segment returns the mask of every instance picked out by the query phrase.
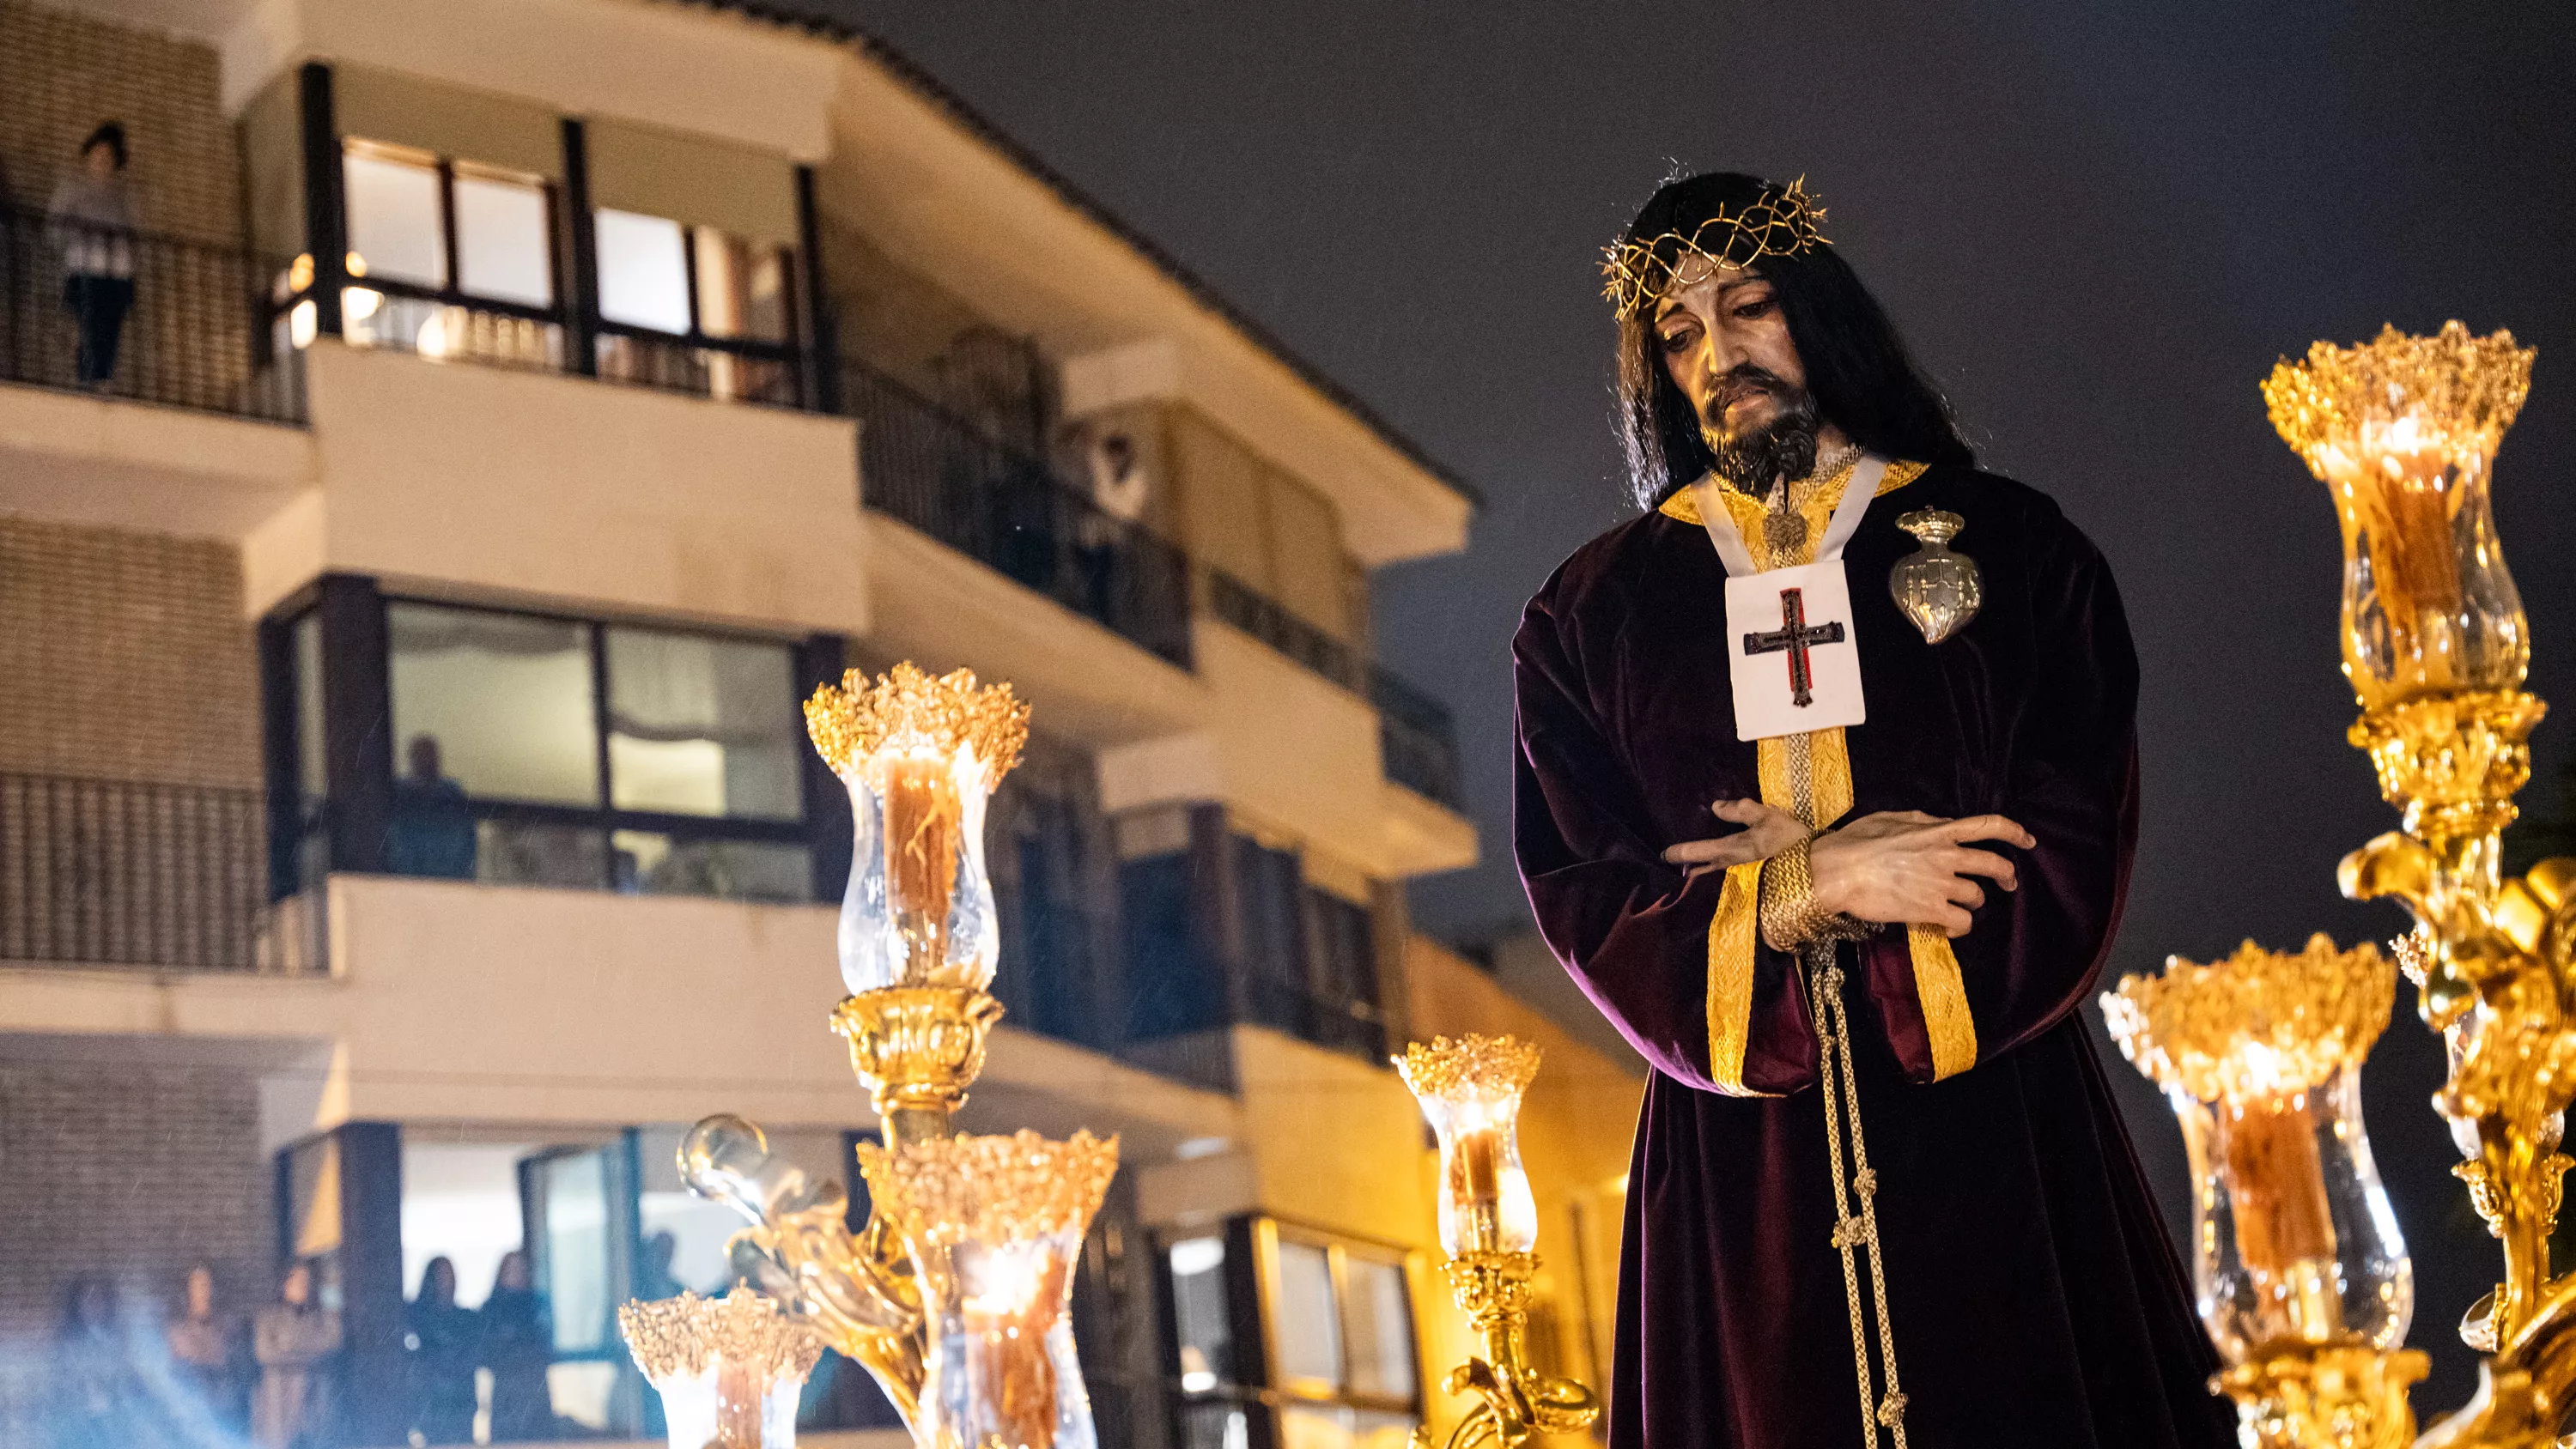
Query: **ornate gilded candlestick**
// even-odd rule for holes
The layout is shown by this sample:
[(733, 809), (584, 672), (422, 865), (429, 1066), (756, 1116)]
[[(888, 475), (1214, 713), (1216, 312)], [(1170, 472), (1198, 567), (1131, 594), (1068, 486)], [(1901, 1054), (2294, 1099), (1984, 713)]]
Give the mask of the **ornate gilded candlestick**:
[[(951, 1119), (981, 1069), (987, 1037), (1003, 1008), (988, 992), (997, 965), (999, 934), (982, 841), (989, 794), (1017, 761), (1026, 739), (1028, 710), (1005, 685), (981, 686), (968, 670), (934, 678), (906, 663), (873, 680), (857, 671), (819, 689), (805, 708), (813, 744), (850, 790), (855, 850), (837, 935), (842, 977), (850, 993), (833, 1013), (833, 1028), (848, 1039), (854, 1071), (871, 1094), (889, 1149), (942, 1144), (952, 1137)], [(731, 1246), (736, 1271), (820, 1330), (830, 1346), (868, 1368), (924, 1446), (933, 1445), (942, 1410), (924, 1400), (952, 1305), (926, 1290), (913, 1249), (882, 1211), (855, 1234), (846, 1225), (847, 1192), (770, 1154), (757, 1125), (720, 1115), (698, 1123), (680, 1148), (680, 1173), (694, 1191), (737, 1208), (752, 1224)], [(1051, 1351), (1034, 1339), (1001, 1352), (1026, 1369)], [(1045, 1449), (1048, 1439), (1010, 1442)]]
[(2248, 942), (2233, 956), (2203, 967), (2174, 957), (2161, 977), (2129, 976), (2101, 999), (2110, 1033), (2130, 1060), (2165, 1091), (2182, 1127), (2195, 1179), (2193, 1242), (2198, 1310), (2227, 1367), (2213, 1384), (2236, 1400), (2247, 1446), (2398, 1446), (2415, 1433), (2405, 1391), (2428, 1367), (2422, 1353), (2400, 1349), (2412, 1310), (2412, 1267), (2373, 1162), (2361, 1116), (2359, 1066), (2390, 1017), (2396, 972), (2369, 944), (2341, 953), (2319, 935), (2299, 954), (2265, 952)]
[(1464, 1449), (1490, 1440), (1506, 1449), (1524, 1444), (1533, 1432), (1574, 1432), (1590, 1426), (1600, 1410), (1593, 1392), (1577, 1380), (1541, 1376), (1528, 1367), (1523, 1349), (1528, 1283), (1536, 1271), (1537, 1208), (1517, 1144), (1517, 1118), (1523, 1094), (1539, 1067), (1540, 1049), (1512, 1038), (1471, 1035), (1412, 1044), (1394, 1062), (1436, 1134), (1440, 1159), (1439, 1233), (1454, 1296), (1484, 1344), (1485, 1352), (1450, 1372), (1445, 1387), (1450, 1394), (1474, 1393), (1482, 1400), (1450, 1434), (1449, 1449)]
[(1012, 1136), (955, 1137), (907, 1144), (891, 1151), (863, 1144), (858, 1158), (880, 1212), (904, 1240), (917, 1267), (929, 1353), (914, 1438), (926, 1449), (1097, 1449), (1097, 1437), (1067, 1315), (1075, 1258), (1117, 1166), (1117, 1139), (1100, 1141), (1083, 1132), (1058, 1143), (1024, 1131)]
[(670, 1449), (793, 1449), (799, 1391), (819, 1360), (823, 1346), (819, 1336), (761, 1294), (739, 1287), (722, 1298), (703, 1298), (688, 1292), (667, 1300), (625, 1303), (618, 1311), (620, 1329), (637, 1364), (663, 1400)]

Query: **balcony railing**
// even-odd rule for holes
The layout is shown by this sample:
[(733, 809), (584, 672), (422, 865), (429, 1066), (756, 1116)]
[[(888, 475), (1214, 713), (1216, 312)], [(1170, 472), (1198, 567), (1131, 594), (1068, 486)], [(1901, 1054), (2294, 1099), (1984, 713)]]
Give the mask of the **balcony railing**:
[(1208, 604), (1214, 616), (1324, 678), (1367, 699), (1378, 714), (1386, 777), (1446, 807), (1457, 808), (1461, 798), (1454, 721), (1446, 706), (1364, 658), (1355, 650), (1224, 571), (1211, 569), (1208, 578)]
[(1004, 443), (886, 376), (855, 364), (843, 370), (842, 402), (861, 422), (860, 450), (863, 502), (1111, 629), (1171, 663), (1190, 666), (1189, 564), (1182, 551), (1133, 523), (1115, 517), (1060, 481), (1044, 460)]
[(265, 288), (278, 266), (239, 249), (149, 233), (102, 230), (28, 211), (0, 208), (0, 381), (70, 390), (283, 423), (302, 423), (306, 416), (300, 356), (272, 345)]
[(204, 971), (283, 969), (278, 962), (296, 955), (269, 939), (266, 806), (259, 791), (48, 776), (0, 775), (0, 961), (157, 967)]
[[(408, 351), (429, 359), (562, 373), (583, 373), (578, 345), (567, 335), (564, 308), (491, 299), (384, 278), (359, 279), (342, 291), (343, 336), (351, 345)], [(681, 335), (609, 322), (596, 322), (591, 366), (586, 374), (608, 382), (704, 397), (788, 408), (819, 408), (819, 401), (804, 396), (803, 352), (792, 344), (758, 339)], [(280, 275), (278, 295), (290, 338), (299, 345), (310, 340), (310, 323), (292, 320), (308, 305), (303, 268)]]

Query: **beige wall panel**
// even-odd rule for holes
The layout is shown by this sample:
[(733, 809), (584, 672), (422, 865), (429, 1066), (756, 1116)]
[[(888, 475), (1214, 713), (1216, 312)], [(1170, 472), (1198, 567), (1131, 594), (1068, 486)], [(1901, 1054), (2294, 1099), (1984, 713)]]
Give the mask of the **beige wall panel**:
[(302, 583), (296, 568), (327, 567), (452, 588), (795, 630), (863, 631), (867, 624), (862, 523), (855, 495), (855, 431), (850, 421), (468, 365), (453, 365), (320, 343), (306, 354), (322, 482), (319, 520), (282, 515), (274, 529), (308, 541), (253, 539), (254, 601), (276, 597)]
[(1303, 619), (1348, 642), (1357, 639), (1358, 631), (1349, 617), (1340, 526), (1331, 503), (1276, 468), (1264, 469), (1273, 597)]
[(101, 528), (74, 527), (0, 516), (0, 692), (0, 772), (251, 788), (261, 783), (257, 675), (251, 627), (243, 618), (241, 554), (229, 544)]
[(239, 145), (244, 158), (245, 177), (243, 199), (251, 247), (274, 258), (288, 258), (305, 250), (305, 202), (300, 110), (296, 77), (291, 73), (278, 77), (245, 107), (238, 118)]
[(0, 0), (0, 197), (25, 207), (43, 208), (57, 182), (78, 163), (76, 148), (98, 123), (113, 119), (127, 127), (130, 175), (145, 228), (200, 239), (230, 242), (238, 236), (241, 198), (240, 171), (234, 133), (219, 103), (219, 58), (210, 46), (18, 0)]
[(1318, 1227), (1436, 1251), (1436, 1209), (1424, 1160), (1422, 1119), (1410, 1093), (1392, 1070), (1258, 1028), (1240, 1026), (1233, 1033), (1246, 1142), (1258, 1166), (1261, 1210)]
[(1201, 562), (1222, 569), (1259, 591), (1269, 592), (1272, 586), (1262, 463), (1242, 445), (1191, 411), (1176, 409), (1169, 414), (1166, 433), (1174, 463), (1174, 479), (1184, 525), (1183, 545)]
[(560, 119), (552, 110), (530, 102), (361, 65), (343, 64), (334, 67), (334, 105), (339, 129), (344, 136), (391, 143), (558, 180), (562, 175)]
[(791, 246), (798, 242), (794, 163), (787, 156), (722, 141), (602, 119), (587, 128), (594, 205), (670, 218), (694, 225), (709, 225), (740, 236)]

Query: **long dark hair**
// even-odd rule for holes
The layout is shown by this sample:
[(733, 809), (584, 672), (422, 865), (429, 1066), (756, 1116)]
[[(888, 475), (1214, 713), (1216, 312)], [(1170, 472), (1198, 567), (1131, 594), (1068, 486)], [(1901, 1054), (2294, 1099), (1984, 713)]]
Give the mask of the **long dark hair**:
[[(1819, 414), (1858, 444), (1881, 456), (1933, 463), (1972, 465), (1974, 452), (1961, 436), (1947, 400), (1913, 359), (1884, 310), (1833, 246), (1822, 244), (1795, 256), (1763, 256), (1750, 269), (1773, 284)], [(1649, 307), (1620, 321), (1616, 420), (1626, 454), (1631, 489), (1640, 506), (1650, 509), (1709, 470), (1714, 461), (1691, 403), (1664, 370)], [(1662, 184), (1630, 225), (1622, 241), (1646, 240), (1674, 232), (1688, 235), (1722, 207), (1731, 214), (1783, 188), (1742, 173), (1707, 173)]]

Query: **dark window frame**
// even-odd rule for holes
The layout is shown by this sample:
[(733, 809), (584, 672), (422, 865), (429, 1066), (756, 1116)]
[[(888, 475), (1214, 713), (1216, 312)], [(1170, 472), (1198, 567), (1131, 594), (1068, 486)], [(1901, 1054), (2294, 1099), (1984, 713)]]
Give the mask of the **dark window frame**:
[[(1162, 1329), (1161, 1360), (1178, 1443), (1188, 1446), (1191, 1411), (1230, 1406), (1246, 1413), (1250, 1449), (1273, 1449), (1287, 1438), (1278, 1420), (1281, 1409), (1307, 1407), (1406, 1416), (1424, 1423), (1427, 1398), (1420, 1309), (1427, 1280), (1426, 1258), (1418, 1249), (1269, 1214), (1248, 1213), (1213, 1224), (1164, 1229), (1155, 1236), (1155, 1271)], [(1278, 1366), (1278, 1244), (1290, 1240), (1327, 1251), (1337, 1325), (1348, 1324), (1348, 1258), (1353, 1252), (1397, 1267), (1403, 1275), (1407, 1321), (1404, 1341), (1412, 1359), (1413, 1394), (1406, 1398), (1350, 1392), (1351, 1351), (1347, 1332), (1341, 1332), (1340, 1389), (1327, 1395), (1287, 1384)], [(1230, 1358), (1239, 1375), (1257, 1376), (1257, 1383), (1220, 1375), (1215, 1385), (1194, 1390), (1183, 1386), (1176, 1281), (1170, 1267), (1170, 1250), (1181, 1242), (1210, 1237), (1222, 1241)]]
[[(444, 276), (438, 286), (372, 275), (347, 275), (343, 286), (371, 290), (385, 295), (558, 326), (569, 324), (571, 309), (566, 286), (565, 236), (567, 231), (562, 183), (556, 179), (368, 137), (343, 135), (339, 140), (339, 159), (344, 169), (349, 156), (372, 149), (387, 153), (377, 158), (407, 165), (420, 164), (390, 153), (407, 151), (417, 155), (433, 155), (438, 188)], [(544, 242), (552, 304), (540, 307), (516, 300), (481, 296), (461, 288), (455, 187), (460, 160), (470, 174), (479, 170), (523, 185), (531, 181), (544, 194), (547, 234)], [(289, 307), (306, 295), (301, 291), (286, 300)]]
[[(832, 904), (839, 886), (824, 877), (847, 870), (845, 839), (836, 858), (829, 833), (847, 828), (846, 811), (835, 813), (800, 748), (794, 817), (706, 815), (616, 807), (609, 742), (607, 631), (624, 628), (773, 647), (786, 653), (790, 719), (795, 718), (820, 636), (797, 639), (749, 630), (586, 615), (538, 607), (494, 604), (378, 589), (371, 580), (335, 575), (291, 596), (262, 625), (270, 702), (265, 710), (273, 858), (297, 863), (272, 870), (271, 892), (280, 899), (338, 869), (385, 874), (380, 840), (393, 815), (392, 792), (400, 771), (400, 742), (393, 737), (391, 611), (395, 605), (415, 605), (578, 626), (588, 656), (594, 743), (592, 804), (573, 804), (466, 795), (473, 820), (552, 825), (597, 832), (602, 843), (600, 880), (594, 885), (556, 887), (641, 895), (647, 892), (619, 883), (612, 840), (618, 830), (662, 835), (678, 846), (711, 841), (794, 846), (808, 858), (807, 892), (789, 904)], [(327, 616), (320, 621), (325, 739), (363, 717), (364, 747), (341, 741), (326, 766), (328, 788), (318, 799), (303, 787), (301, 682), (291, 664), (291, 640), (301, 621), (322, 611), (327, 584), (343, 595), (365, 592), (365, 628), (353, 639), (335, 638)], [(333, 682), (335, 674), (359, 679), (358, 690)], [(317, 855), (306, 847), (317, 836), (328, 843)], [(707, 897), (759, 902), (765, 897)]]

